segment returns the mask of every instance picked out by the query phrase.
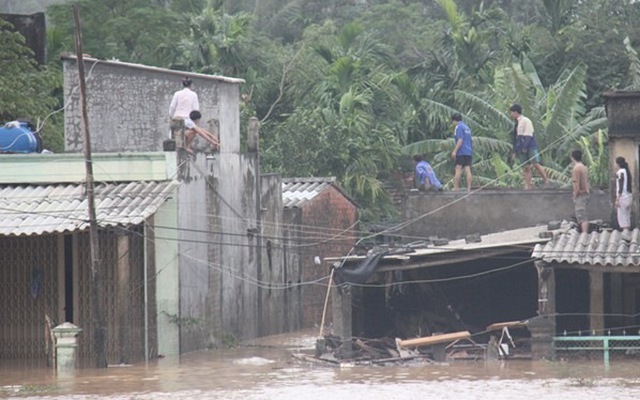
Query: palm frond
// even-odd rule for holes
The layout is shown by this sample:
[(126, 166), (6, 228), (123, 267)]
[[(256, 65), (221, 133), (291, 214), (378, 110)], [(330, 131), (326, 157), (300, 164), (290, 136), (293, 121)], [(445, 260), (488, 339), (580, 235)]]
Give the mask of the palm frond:
[(519, 103), (523, 108), (525, 110), (533, 110), (537, 107), (533, 107), (535, 103), (534, 98), (529, 90), (531, 86), (531, 82), (528, 76), (523, 71), (519, 65), (516, 64), (505, 70), (507, 76), (510, 80), (516, 97), (514, 101)]
[(629, 71), (629, 76), (630, 86), (627, 87), (626, 90), (636, 90), (640, 89), (640, 59), (637, 52), (631, 45), (629, 37), (625, 37), (623, 42), (625, 46), (626, 52), (630, 62)]
[(461, 26), (464, 22), (464, 18), (458, 13), (457, 6), (454, 0), (437, 0), (438, 5), (442, 8), (446, 15), (449, 24), (454, 32), (458, 32)]
[(512, 127), (512, 122), (509, 118), (503, 111), (498, 109), (486, 100), (474, 94), (460, 90), (456, 90), (454, 93), (456, 97), (456, 100), (462, 104), (464, 108), (468, 108), (473, 109), (475, 113), (486, 117), (491, 123), (490, 127), (494, 128), (499, 127), (508, 130)]
[(443, 152), (454, 147), (454, 142), (453, 137), (449, 139), (428, 139), (420, 141), (404, 146), (402, 150), (404, 154), (411, 154), (409, 155), (418, 154), (434, 154)]
[(524, 72), (527, 76), (533, 85), (535, 89), (537, 94), (544, 96), (546, 91), (540, 79), (535, 67), (528, 57), (524, 54), (522, 62), (522, 67)]
[(511, 152), (512, 148), (512, 143), (493, 137), (473, 136), (472, 141), (475, 154), (481, 154), (491, 152), (498, 152), (502, 154), (506, 154)]
[(572, 125), (574, 120), (578, 119), (574, 113), (582, 111), (583, 100), (587, 94), (584, 93), (587, 68), (585, 64), (580, 64), (571, 70), (556, 89), (558, 90), (556, 99), (553, 105), (553, 111), (546, 127), (546, 132), (549, 140), (553, 140), (566, 134), (566, 129)]

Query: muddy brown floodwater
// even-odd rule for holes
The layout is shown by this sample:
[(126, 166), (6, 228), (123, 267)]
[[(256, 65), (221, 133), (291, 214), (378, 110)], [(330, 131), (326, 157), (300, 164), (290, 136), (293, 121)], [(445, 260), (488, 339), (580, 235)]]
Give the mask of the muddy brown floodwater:
[(147, 366), (114, 367), (103, 370), (83, 369), (68, 377), (56, 376), (48, 369), (29, 369), (12, 366), (0, 366), (0, 397), (27, 399), (97, 399), (130, 400), (164, 399), (171, 400), (195, 399), (256, 400), (270, 399), (285, 400), (311, 400), (346, 399), (351, 400), (440, 399), (540, 400), (545, 399), (577, 400), (606, 399), (640, 399), (640, 363), (614, 362), (606, 372), (601, 362), (545, 362), (511, 361), (490, 365), (479, 362), (459, 362), (435, 365), (429, 364), (382, 366), (325, 367), (295, 359), (290, 354), (298, 352), (312, 353), (316, 338), (313, 332), (303, 332), (258, 339), (235, 349), (201, 352), (184, 355), (178, 359), (164, 359)]

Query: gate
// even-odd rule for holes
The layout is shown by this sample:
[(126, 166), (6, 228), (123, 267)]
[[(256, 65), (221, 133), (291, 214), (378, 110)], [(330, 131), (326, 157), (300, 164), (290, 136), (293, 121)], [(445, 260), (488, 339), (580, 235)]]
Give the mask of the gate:
[(64, 299), (60, 297), (60, 249), (61, 237), (57, 235), (0, 237), (0, 280), (3, 286), (0, 295), (0, 360), (22, 361), (34, 365), (44, 364), (53, 350), (52, 346), (48, 320), (53, 324), (60, 320)]

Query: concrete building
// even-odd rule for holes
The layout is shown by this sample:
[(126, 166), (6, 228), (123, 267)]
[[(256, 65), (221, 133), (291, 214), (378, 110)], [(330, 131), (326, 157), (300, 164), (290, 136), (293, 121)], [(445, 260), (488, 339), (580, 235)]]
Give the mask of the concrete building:
[[(307, 274), (304, 269), (314, 261), (307, 258), (307, 245), (317, 231), (338, 230), (353, 226), (358, 212), (330, 180), (318, 180), (310, 191), (316, 198), (301, 207), (283, 204), (283, 182), (278, 175), (259, 173), (259, 140), (257, 120), (250, 121), (245, 152), (241, 151), (239, 105), (240, 79), (175, 71), (134, 64), (86, 58), (84, 68), (86, 76), (89, 129), (94, 152), (132, 152), (159, 151), (169, 136), (169, 104), (183, 77), (190, 77), (198, 94), (204, 128), (220, 137), (220, 151), (213, 152), (201, 143), (196, 143), (194, 155), (188, 154), (180, 143), (185, 129), (178, 120), (172, 124), (177, 141), (176, 162), (176, 177), (181, 183), (176, 189), (175, 230), (165, 231), (162, 236), (175, 242), (177, 249), (175, 259), (160, 267), (170, 279), (158, 283), (158, 323), (169, 328), (158, 332), (158, 354), (168, 355), (221, 346), (240, 340), (299, 329), (305, 324), (306, 292), (312, 289), (309, 280), (322, 275), (317, 268)], [(68, 151), (77, 152), (82, 149), (82, 129), (78, 91), (77, 58), (63, 55), (65, 83), (65, 144)], [(321, 258), (325, 252), (317, 244), (309, 247)], [(334, 215), (327, 212), (327, 207), (338, 204), (342, 207)], [(352, 237), (331, 239), (333, 247), (336, 240), (354, 241)]]
[[(38, 364), (50, 361), (53, 349), (50, 333), (52, 327), (67, 322), (72, 322), (83, 329), (78, 350), (79, 361), (85, 365), (95, 365), (91, 361), (94, 357), (92, 279), (88, 227), (87, 199), (83, 182), (85, 177), (84, 156), (79, 154), (43, 155), (5, 155), (0, 158), (0, 249), (0, 272), (4, 288), (0, 295), (0, 313), (3, 323), (0, 329), (0, 360), (29, 360)], [(177, 242), (171, 238), (176, 234), (177, 209), (175, 200), (178, 183), (173, 180), (176, 172), (175, 153), (139, 153), (134, 154), (102, 154), (94, 157), (96, 211), (100, 237), (100, 254), (104, 294), (103, 308), (107, 333), (106, 362), (113, 364), (141, 362), (158, 354), (158, 350), (177, 342), (177, 335), (171, 338), (175, 324), (157, 316), (166, 311), (167, 293), (178, 293), (172, 261), (178, 253)]]
[[(173, 71), (135, 64), (89, 59), (84, 59), (86, 72), (88, 114), (92, 146), (95, 152), (125, 151), (130, 152), (159, 151), (169, 135), (169, 105), (174, 92), (181, 88), (181, 78), (189, 76), (198, 95), (204, 127), (219, 136), (222, 148), (216, 153), (197, 152), (192, 157), (180, 148), (177, 153), (178, 178), (181, 182), (176, 194), (177, 212), (175, 238), (178, 247), (174, 281), (180, 284), (165, 291), (167, 298), (160, 305), (159, 321), (174, 321), (174, 332), (167, 332), (167, 337), (179, 338), (179, 345), (168, 344), (159, 350), (160, 354), (169, 355), (219, 346), (226, 342), (286, 331), (284, 312), (286, 293), (280, 286), (285, 284), (284, 275), (296, 274), (283, 268), (298, 268), (283, 263), (283, 251), (276, 247), (268, 254), (261, 234), (281, 237), (282, 204), (279, 179), (259, 176), (257, 144), (246, 153), (240, 152), (239, 89), (242, 80), (231, 78)], [(63, 56), (65, 81), (65, 138), (67, 151), (80, 151), (82, 144), (78, 92), (77, 60), (72, 56)], [(262, 269), (262, 260), (268, 257), (273, 261), (274, 269)], [(272, 308), (280, 311), (276, 317), (265, 310)]]

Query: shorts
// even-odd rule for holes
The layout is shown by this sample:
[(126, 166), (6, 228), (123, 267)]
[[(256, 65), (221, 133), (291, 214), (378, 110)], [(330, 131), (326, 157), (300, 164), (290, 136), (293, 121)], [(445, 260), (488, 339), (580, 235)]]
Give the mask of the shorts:
[(472, 162), (472, 156), (470, 155), (458, 155), (460, 156), (456, 156), (455, 163), (455, 165), (459, 165), (463, 167), (471, 166)]
[(574, 199), (576, 219), (578, 223), (585, 222), (583, 221), (588, 221), (587, 214), (587, 209), (589, 201), (589, 194), (580, 194)]
[(539, 164), (540, 162), (540, 156), (537, 148), (532, 148), (534, 149), (529, 149), (529, 151), (518, 153), (518, 157), (520, 164), (526, 165), (533, 164)]

